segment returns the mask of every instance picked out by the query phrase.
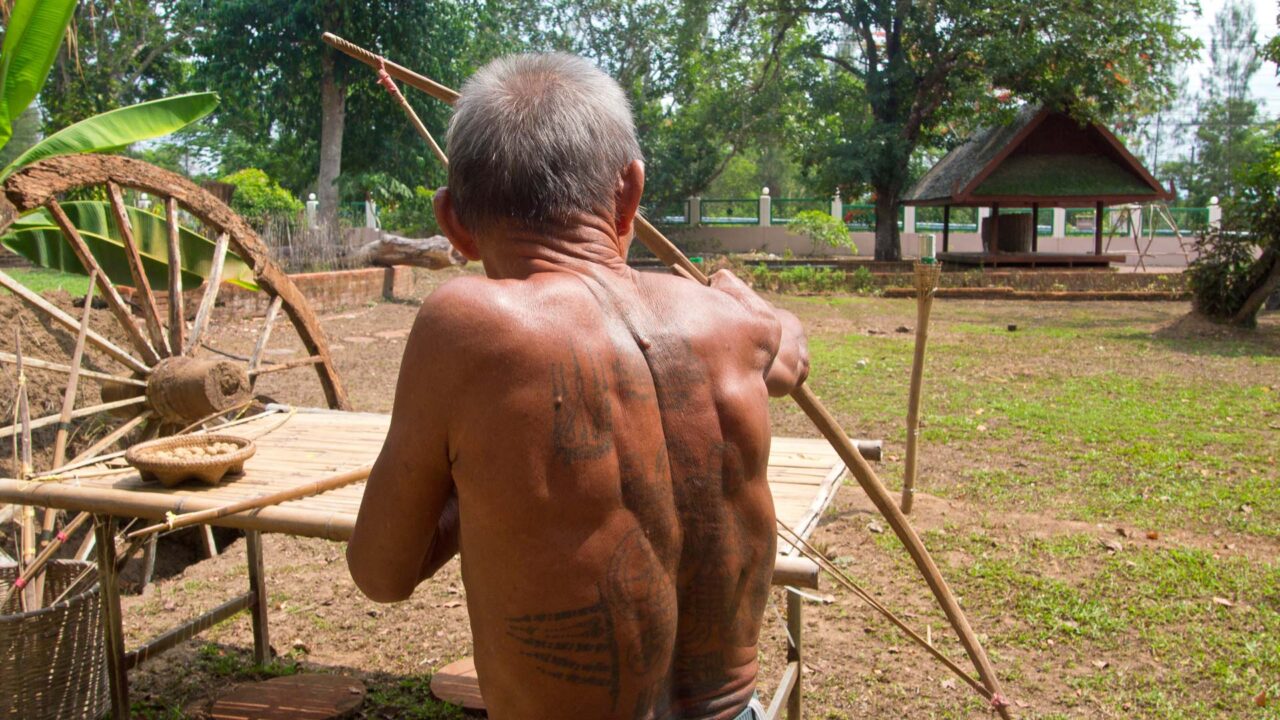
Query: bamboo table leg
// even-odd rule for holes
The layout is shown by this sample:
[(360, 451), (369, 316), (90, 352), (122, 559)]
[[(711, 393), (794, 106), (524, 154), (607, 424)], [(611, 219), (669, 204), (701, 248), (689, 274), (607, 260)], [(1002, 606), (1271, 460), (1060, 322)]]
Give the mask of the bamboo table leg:
[(95, 516), (96, 545), (102, 613), (101, 619), (104, 637), (112, 713), (112, 718), (123, 719), (130, 717), (129, 694), (116, 562), (117, 558), (115, 546), (115, 518), (109, 515)]
[(271, 650), (269, 642), (268, 617), (268, 597), (266, 592), (261, 539), (261, 533), (257, 531), (246, 531), (246, 545), (250, 590), (254, 597), (250, 608), (253, 629), (255, 662), (261, 666), (271, 659)]
[(803, 665), (801, 640), (802, 626), (802, 599), (799, 594), (788, 589), (786, 593), (787, 601), (787, 624), (790, 637), (787, 658), (788, 663), (797, 663), (797, 670), (795, 682), (789, 694), (787, 704), (787, 720), (802, 720), (802, 679)]

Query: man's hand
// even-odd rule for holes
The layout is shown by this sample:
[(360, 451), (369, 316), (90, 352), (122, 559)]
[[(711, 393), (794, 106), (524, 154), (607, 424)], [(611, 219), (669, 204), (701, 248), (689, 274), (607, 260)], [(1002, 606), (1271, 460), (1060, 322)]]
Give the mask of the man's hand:
[(710, 287), (726, 293), (743, 305), (749, 313), (767, 321), (771, 326), (770, 333), (773, 339), (768, 346), (772, 361), (767, 367), (765, 379), (769, 394), (774, 397), (786, 396), (806, 381), (809, 370), (809, 357), (805, 333), (798, 319), (793, 314), (770, 305), (730, 270), (719, 270), (710, 277)]

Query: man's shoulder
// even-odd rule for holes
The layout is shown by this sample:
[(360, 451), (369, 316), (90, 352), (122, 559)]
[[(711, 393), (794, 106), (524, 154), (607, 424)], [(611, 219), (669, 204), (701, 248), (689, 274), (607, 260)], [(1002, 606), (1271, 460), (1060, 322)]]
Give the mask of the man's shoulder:
[(447, 281), (425, 299), (415, 321), (413, 334), (431, 342), (457, 359), (457, 354), (476, 356), (496, 352), (517, 354), (521, 349), (538, 350), (538, 339), (545, 336), (560, 336), (564, 327), (586, 308), (573, 284), (499, 280), (478, 276), (467, 276)]

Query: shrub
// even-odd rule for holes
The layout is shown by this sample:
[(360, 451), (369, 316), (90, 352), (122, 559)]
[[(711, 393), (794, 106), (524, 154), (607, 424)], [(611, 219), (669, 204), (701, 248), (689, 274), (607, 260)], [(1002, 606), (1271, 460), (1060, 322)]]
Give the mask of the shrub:
[(788, 223), (787, 230), (791, 233), (808, 237), (813, 245), (811, 254), (816, 254), (820, 245), (836, 248), (846, 247), (856, 254), (857, 249), (846, 226), (841, 221), (822, 211), (808, 210), (799, 213)]
[(259, 224), (273, 215), (284, 213), (295, 215), (302, 210), (303, 204), (287, 190), (269, 178), (264, 171), (254, 168), (247, 168), (225, 176), (219, 181), (234, 185), (236, 189), (231, 200), (231, 206), (234, 210), (254, 224)]
[(413, 191), (412, 195), (398, 202), (383, 213), (381, 221), (383, 228), (390, 232), (413, 237), (427, 237), (441, 233), (434, 212), (433, 201), (434, 191), (418, 185)]
[(1274, 292), (1280, 267), (1280, 127), (1270, 140), (1269, 152), (1263, 160), (1247, 167), (1239, 176), (1242, 190), (1239, 197), (1227, 201), (1221, 228), (1202, 237), (1197, 243), (1198, 257), (1188, 268), (1188, 284), (1193, 294), (1193, 303), (1197, 311), (1214, 320), (1250, 326), (1256, 324), (1256, 314), (1261, 304), (1261, 294), (1269, 285)]

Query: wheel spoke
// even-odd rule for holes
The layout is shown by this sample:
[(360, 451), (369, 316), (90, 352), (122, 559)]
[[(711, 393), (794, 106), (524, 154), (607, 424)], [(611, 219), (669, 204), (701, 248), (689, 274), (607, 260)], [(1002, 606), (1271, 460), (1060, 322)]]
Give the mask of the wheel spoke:
[[(71, 361), (70, 372), (64, 394), (60, 417), (55, 439), (53, 467), (61, 466), (65, 461), (66, 446), (70, 421), (76, 398), (83, 354), (91, 315), (96, 273), (91, 271), (89, 287), (86, 293), (84, 309), (80, 322), (80, 329), (77, 335)], [(46, 516), (45, 526), (50, 526), (48, 514)]]
[[(112, 410), (144, 404), (148, 401), (144, 395), (106, 403), (104, 403), (75, 410), (71, 413), (71, 418), (74, 419)], [(30, 429), (37, 429), (57, 423), (60, 419), (61, 414), (55, 414), (42, 417), (30, 422)], [(8, 438), (16, 434), (22, 423), (0, 428), (0, 439)]]
[[(4, 272), (0, 270), (0, 285), (7, 289), (27, 304), (46, 313), (54, 320), (73, 333), (79, 333), (79, 322), (41, 296), (33, 292)], [(112, 357), (133, 370), (145, 374), (150, 374), (150, 367), (124, 350), (94, 331), (87, 332), (88, 340)], [(32, 361), (33, 368), (38, 366)]]
[(106, 184), (111, 207), (124, 244), (125, 253), (136, 290), (142, 297), (142, 311), (150, 339), (160, 353), (166, 356), (173, 354), (169, 348), (152, 288), (144, 268), (141, 255), (120, 187), (115, 183), (110, 181)]
[(272, 300), (268, 308), (260, 335), (249, 360), (248, 370), (251, 374), (260, 363), (282, 303), (282, 297), (277, 295)]
[(119, 426), (110, 433), (97, 441), (70, 461), (66, 466), (73, 466), (97, 455), (118, 441), (144, 421), (152, 417), (154, 413), (150, 410), (144, 410)]
[(225, 231), (218, 236), (215, 245), (212, 266), (207, 281), (207, 286), (196, 316), (194, 325), (185, 350), (185, 355), (192, 355), (199, 345), (201, 338), (209, 323), (214, 309), (221, 282), (222, 273), (228, 248), (229, 235)]
[[(89, 370), (81, 368), (78, 373), (81, 378), (117, 383), (141, 387), (147, 387), (147, 382), (132, 377), (120, 376)], [(70, 373), (74, 370), (71, 366), (40, 360), (36, 358), (24, 358), (23, 361), (26, 366), (37, 369), (66, 373)], [(0, 352), (0, 362), (12, 364), (16, 364), (16, 356), (6, 352)]]
[(185, 345), (185, 319), (182, 289), (181, 256), (179, 241), (180, 232), (177, 213), (177, 202), (172, 196), (166, 199), (166, 221), (168, 248), (169, 316), (170, 344), (174, 354), (181, 353)]
[(259, 367), (249, 372), (251, 378), (262, 375), (284, 371), (300, 367), (318, 364), (324, 362), (324, 357), (318, 355), (305, 358)]
[(66, 215), (56, 200), (51, 200), (45, 205), (59, 226), (85, 270), (98, 272), (98, 286), (109, 308), (128, 336), (131, 342), (148, 364), (155, 364), (160, 359), (155, 350), (133, 321), (131, 313), (111, 281), (106, 275), (78, 231)]

